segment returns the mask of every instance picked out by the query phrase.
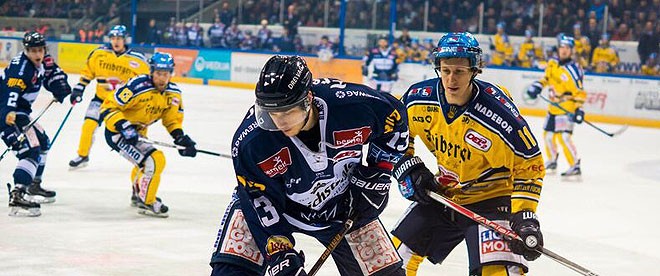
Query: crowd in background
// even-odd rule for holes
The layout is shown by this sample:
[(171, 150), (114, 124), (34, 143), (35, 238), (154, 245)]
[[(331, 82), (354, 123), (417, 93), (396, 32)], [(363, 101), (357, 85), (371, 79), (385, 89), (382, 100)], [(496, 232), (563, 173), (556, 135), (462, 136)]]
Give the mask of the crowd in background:
[(122, 1), (116, 0), (34, 0), (30, 1), (16, 0), (5, 0), (0, 6), (0, 16), (34, 17), (35, 18), (62, 18), (77, 19), (85, 17), (107, 17), (106, 20), (117, 16), (119, 11), (118, 6)]

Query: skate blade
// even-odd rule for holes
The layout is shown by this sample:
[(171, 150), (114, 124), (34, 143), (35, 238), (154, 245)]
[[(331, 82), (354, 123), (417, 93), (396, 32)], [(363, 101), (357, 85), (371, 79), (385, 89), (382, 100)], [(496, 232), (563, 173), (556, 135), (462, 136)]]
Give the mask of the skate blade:
[(49, 203), (53, 203), (56, 201), (55, 197), (46, 197), (38, 195), (25, 195), (24, 197), (25, 199), (35, 203), (44, 204), (44, 203), (48, 204)]
[(14, 206), (9, 208), (9, 216), (18, 217), (37, 217), (41, 215), (40, 208), (26, 208), (18, 207)]
[(156, 213), (150, 210), (140, 209), (139, 208), (137, 214), (154, 217), (165, 218), (169, 217), (169, 214), (167, 213)]
[(571, 182), (582, 182), (582, 178), (581, 174), (579, 175), (562, 175), (561, 177), (562, 181)]
[(84, 168), (88, 166), (88, 162), (83, 162), (85, 163), (82, 163), (77, 166), (69, 166), (69, 171), (73, 171)]

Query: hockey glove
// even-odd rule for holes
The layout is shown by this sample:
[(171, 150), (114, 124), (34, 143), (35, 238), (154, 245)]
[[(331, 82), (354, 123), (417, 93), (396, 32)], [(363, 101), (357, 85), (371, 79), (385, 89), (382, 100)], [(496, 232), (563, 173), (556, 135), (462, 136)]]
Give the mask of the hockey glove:
[(398, 79), (398, 73), (394, 72), (395, 73), (391, 73), (389, 77), (391, 81), (397, 81)]
[(18, 128), (14, 125), (15, 126), (10, 126), (1, 132), (0, 133), (0, 137), (8, 147), (15, 151), (19, 150), (20, 148), (19, 138), (20, 132)]
[(365, 65), (363, 65), (362, 68), (362, 75), (364, 76), (368, 76), (368, 67)]
[(532, 99), (536, 99), (543, 89), (543, 85), (540, 82), (536, 81), (529, 87), (528, 86), (527, 92), (528, 96)]
[(179, 149), (178, 151), (181, 156), (194, 157), (196, 156), (197, 151), (195, 147), (196, 143), (187, 135), (180, 135), (175, 138), (174, 143), (177, 145), (185, 147), (185, 149)]
[(427, 191), (439, 192), (440, 188), (434, 176), (419, 157), (406, 155), (394, 166), (393, 175), (399, 184), (399, 189), (401, 193), (406, 199), (419, 202), (421, 204), (428, 204), (434, 201), (428, 196)]
[(578, 124), (580, 124), (584, 121), (584, 117), (585, 113), (584, 112), (581, 108), (577, 108), (571, 118), (572, 121)]
[(5, 117), (5, 124), (8, 126), (16, 125), (15, 124), (16, 117), (16, 113), (17, 112), (11, 111), (7, 113)]
[(289, 249), (284, 251), (278, 252), (271, 256), (270, 257), (269, 266), (266, 275), (273, 276), (307, 276), (307, 274), (304, 270), (303, 266), (304, 262), (304, 255), (301, 250), (300, 254), (293, 249)]
[(122, 138), (126, 144), (129, 144), (134, 146), (137, 144), (139, 136), (135, 125), (131, 124), (129, 121), (123, 120), (119, 120), (115, 125), (115, 127), (120, 134), (121, 134)]
[(47, 79), (44, 85), (45, 88), (52, 93), (55, 98), (59, 103), (63, 103), (64, 99), (70, 94), (72, 89), (68, 83), (68, 78), (67, 74), (62, 71), (58, 66)]
[(349, 172), (349, 193), (350, 209), (349, 216), (354, 213), (362, 220), (369, 220), (377, 218), (385, 208), (388, 201), (389, 189), (391, 185), (390, 171), (378, 167), (364, 166), (360, 164), (356, 164)]
[(514, 240), (510, 241), (511, 249), (513, 253), (524, 256), (526, 260), (531, 261), (535, 260), (542, 254), (536, 250), (543, 248), (543, 238), (538, 220), (536, 214), (529, 210), (524, 210), (516, 213), (511, 217), (510, 222), (511, 229), (517, 233), (522, 240)]
[(75, 85), (72, 91), (70, 96), (70, 100), (71, 104), (75, 104), (78, 103), (82, 101), (82, 98), (85, 87), (83, 84), (79, 83)]

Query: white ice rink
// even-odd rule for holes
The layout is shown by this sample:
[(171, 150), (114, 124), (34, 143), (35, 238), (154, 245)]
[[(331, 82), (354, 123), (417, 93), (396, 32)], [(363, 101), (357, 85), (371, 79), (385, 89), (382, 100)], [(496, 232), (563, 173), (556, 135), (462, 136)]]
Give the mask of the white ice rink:
[[(90, 165), (82, 170), (68, 172), (68, 161), (75, 156), (84, 112), (93, 93), (93, 85), (89, 85), (85, 94), (85, 102), (76, 107), (49, 154), (43, 185), (57, 191), (57, 202), (42, 206), (42, 216), (35, 218), (19, 218), (6, 216), (8, 195), (0, 196), (0, 275), (208, 275), (210, 271), (208, 264), (220, 221), (236, 182), (230, 160), (201, 154), (194, 159), (180, 157), (174, 149), (164, 149), (167, 162), (158, 194), (170, 208), (170, 217), (166, 219), (139, 216), (135, 208), (129, 207), (131, 166), (115, 152), (110, 152), (100, 128), (90, 156)], [(581, 182), (565, 182), (557, 174), (545, 177), (542, 199), (538, 210), (546, 247), (575, 262), (603, 275), (660, 275), (659, 201), (660, 193), (660, 130), (632, 127), (619, 137), (610, 138), (582, 124), (577, 129), (574, 139), (582, 159), (583, 176)], [(253, 91), (207, 86), (181, 84), (185, 106), (184, 130), (198, 143), (198, 148), (227, 153), (233, 133), (253, 99)], [(464, 244), (458, 246), (442, 265), (433, 266), (426, 262), (422, 265), (419, 275), (467, 275), (467, 254)], [(389, 205), (382, 216), (385, 226), (390, 229), (409, 204), (393, 187)], [(578, 275), (572, 271), (545, 257), (531, 263), (531, 275)], [(69, 107), (65, 105), (54, 105), (39, 122), (52, 137)], [(306, 266), (310, 268), (324, 248), (310, 238), (298, 235), (297, 248), (304, 250), (307, 257)], [(4, 191), (4, 184), (10, 181), (17, 158), (9, 154), (0, 163), (0, 191)], [(151, 139), (172, 142), (159, 122), (150, 127)], [(529, 122), (537, 138), (541, 137), (542, 118), (530, 117)], [(337, 275), (334, 263), (329, 259), (318, 275)], [(41, 94), (35, 105), (35, 111), (40, 111), (50, 94)], [(424, 157), (430, 168), (435, 167), (428, 153)], [(606, 129), (615, 130), (619, 126), (598, 124)], [(560, 172), (568, 167), (561, 157)], [(71, 83), (79, 76), (70, 76)]]

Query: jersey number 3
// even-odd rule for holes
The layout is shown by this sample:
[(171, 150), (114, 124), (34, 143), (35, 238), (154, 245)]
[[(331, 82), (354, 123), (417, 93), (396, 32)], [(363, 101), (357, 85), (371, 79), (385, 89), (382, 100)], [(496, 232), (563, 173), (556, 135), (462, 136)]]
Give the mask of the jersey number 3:
[(262, 223), (266, 228), (278, 222), (280, 218), (275, 208), (269, 200), (264, 196), (260, 197), (255, 199), (254, 198), (253, 203)]

